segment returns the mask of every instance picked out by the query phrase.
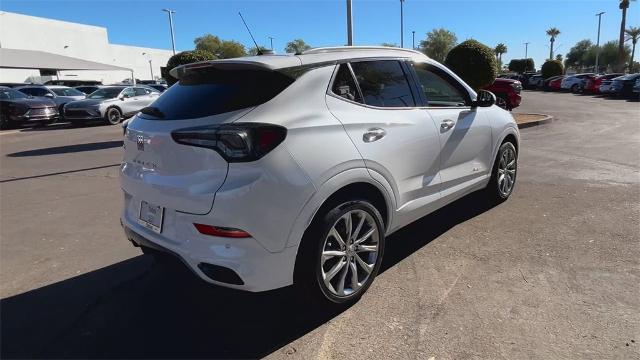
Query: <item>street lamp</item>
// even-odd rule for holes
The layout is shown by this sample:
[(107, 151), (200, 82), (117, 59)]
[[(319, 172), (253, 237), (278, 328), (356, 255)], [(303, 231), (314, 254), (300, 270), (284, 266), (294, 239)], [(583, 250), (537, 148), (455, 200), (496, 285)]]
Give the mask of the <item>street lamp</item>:
[(414, 50), (416, 49), (415, 44), (415, 31), (412, 31), (412, 49)]
[[(148, 59), (150, 70), (151, 80), (155, 80), (154, 79), (152, 64), (152, 59), (150, 53), (149, 55), (148, 53), (149, 57), (149, 61)], [(142, 54), (143, 56), (148, 54), (146, 53), (147, 52), (143, 52)]]
[(401, 45), (401, 48), (404, 48), (403, 37), (403, 6), (404, 0), (400, 0), (400, 33), (401, 37), (400, 41)]
[(524, 42), (525, 48), (525, 73), (528, 69), (528, 62), (526, 62), (526, 60), (528, 57), (528, 45), (531, 43), (527, 42), (525, 44)]
[(352, 7), (352, 0), (346, 0), (347, 12), (347, 45), (349, 46), (353, 46), (353, 28)]
[(270, 46), (272, 51), (274, 50), (273, 45), (273, 43), (274, 37), (268, 36), (268, 38), (270, 41)]
[(595, 67), (595, 73), (597, 74), (599, 71), (599, 65), (600, 45), (599, 47), (600, 38), (601, 18), (604, 13), (605, 15), (605, 12), (601, 12), (595, 15), (599, 18), (598, 21), (598, 25), (597, 44), (596, 54)]
[(172, 14), (176, 13), (175, 12), (175, 11), (168, 9), (162, 9), (162, 11), (164, 11), (168, 13), (170, 28), (170, 29), (172, 44), (173, 55), (177, 54), (176, 53), (175, 46), (175, 41), (173, 25)]

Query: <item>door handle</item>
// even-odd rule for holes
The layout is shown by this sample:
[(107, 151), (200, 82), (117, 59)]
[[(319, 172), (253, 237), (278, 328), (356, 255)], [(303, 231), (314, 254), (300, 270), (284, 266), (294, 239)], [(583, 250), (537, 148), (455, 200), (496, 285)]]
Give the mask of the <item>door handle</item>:
[(446, 131), (454, 127), (455, 125), (455, 121), (448, 119), (444, 120), (443, 120), (441, 124), (441, 128)]
[(378, 128), (369, 128), (363, 135), (363, 141), (368, 143), (376, 141), (382, 138), (386, 135), (386, 131), (384, 129)]

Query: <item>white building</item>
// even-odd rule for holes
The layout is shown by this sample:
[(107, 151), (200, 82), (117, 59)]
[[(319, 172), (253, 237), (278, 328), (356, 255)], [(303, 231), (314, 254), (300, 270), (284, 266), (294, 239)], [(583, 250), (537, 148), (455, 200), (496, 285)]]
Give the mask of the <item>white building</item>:
[[(174, 54), (169, 50), (110, 44), (106, 28), (0, 11), (0, 47), (11, 49), (36, 50), (132, 69), (135, 77), (144, 80), (152, 78), (151, 71), (154, 79), (160, 78), (160, 67), (165, 66), (168, 60)], [(131, 77), (131, 73), (127, 71), (59, 71), (59, 79), (99, 80), (106, 84), (116, 83)], [(39, 70), (9, 69), (0, 69), (0, 82), (43, 82), (57, 77), (55, 76), (42, 76)]]

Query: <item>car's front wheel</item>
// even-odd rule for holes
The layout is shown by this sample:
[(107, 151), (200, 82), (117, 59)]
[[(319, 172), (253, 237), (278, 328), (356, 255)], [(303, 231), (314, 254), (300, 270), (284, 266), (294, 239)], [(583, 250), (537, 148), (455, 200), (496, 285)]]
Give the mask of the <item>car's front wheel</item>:
[(352, 200), (332, 207), (326, 212), (317, 214), (312, 224), (306, 232), (300, 248), (296, 264), (295, 281), (304, 295), (328, 305), (345, 305), (357, 301), (372, 283), (379, 269), (383, 257), (385, 241), (384, 226), (379, 211), (366, 200)]
[(122, 119), (122, 114), (119, 109), (115, 107), (112, 107), (107, 110), (105, 117), (105, 119), (108, 124), (115, 125), (119, 123)]
[(513, 143), (506, 140), (500, 147), (493, 167), (491, 179), (486, 189), (488, 195), (490, 200), (500, 202), (505, 201), (511, 194), (515, 186), (517, 171), (517, 151)]

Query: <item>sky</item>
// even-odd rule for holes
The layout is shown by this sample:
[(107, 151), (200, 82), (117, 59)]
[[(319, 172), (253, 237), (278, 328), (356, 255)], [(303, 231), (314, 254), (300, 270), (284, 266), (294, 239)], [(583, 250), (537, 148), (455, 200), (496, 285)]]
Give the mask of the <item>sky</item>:
[[(313, 47), (346, 45), (346, 0), (254, 1), (186, 0), (161, 1), (149, 0), (1, 0), (0, 10), (73, 22), (107, 27), (110, 43), (170, 49), (171, 43), (167, 14), (161, 10), (167, 8), (175, 10), (174, 23), (177, 50), (192, 50), (194, 38), (210, 32), (226, 40), (235, 40), (249, 46), (252, 42), (238, 15), (240, 10), (260, 45), (270, 47), (268, 36), (274, 37), (274, 51), (282, 53), (287, 42), (296, 38), (302, 38)], [(447, 0), (404, 0), (404, 47), (412, 47), (412, 31), (415, 31), (416, 45), (434, 28), (444, 28), (454, 32), (459, 42), (472, 38), (492, 47), (499, 43), (507, 44), (508, 51), (503, 57), (504, 62), (525, 56), (525, 42), (529, 42), (528, 55), (540, 66), (549, 55), (549, 40), (544, 31), (553, 26), (560, 29), (561, 33), (556, 42), (556, 53), (566, 54), (575, 43), (583, 39), (591, 39), (595, 44), (597, 35), (597, 12), (606, 12), (602, 18), (601, 43), (618, 39), (621, 15), (617, 0)], [(400, 44), (400, 0), (353, 0), (354, 45), (378, 45), (384, 42)], [(627, 18), (627, 26), (640, 26), (640, 0), (632, 3)]]

